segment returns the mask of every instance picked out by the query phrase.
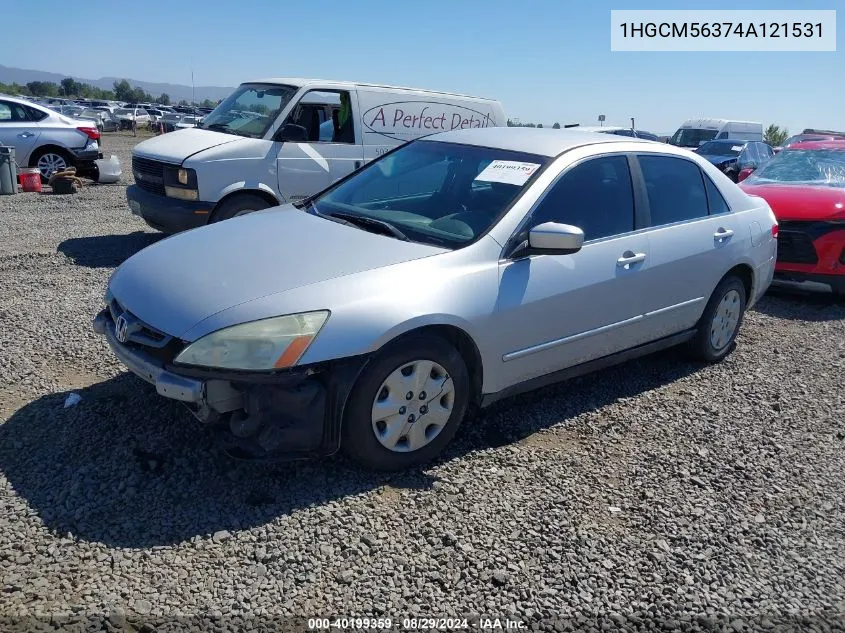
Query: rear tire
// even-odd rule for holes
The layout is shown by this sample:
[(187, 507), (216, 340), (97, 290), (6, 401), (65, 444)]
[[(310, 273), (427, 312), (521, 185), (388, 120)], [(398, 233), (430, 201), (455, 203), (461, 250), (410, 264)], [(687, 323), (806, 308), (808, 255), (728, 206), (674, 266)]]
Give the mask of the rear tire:
[(255, 194), (243, 193), (231, 197), (223, 201), (216, 209), (213, 214), (209, 223), (219, 222), (225, 220), (252, 212), (268, 208), (271, 206), (265, 199)]
[(722, 280), (712, 294), (699, 321), (694, 338), (689, 342), (688, 351), (693, 358), (711, 363), (720, 361), (730, 353), (735, 346), (735, 340), (742, 323), (747, 302), (745, 286), (738, 277), (731, 275)]
[(346, 408), (342, 432), (342, 448), (349, 457), (368, 468), (391, 471), (413, 468), (431, 460), (441, 452), (454, 436), (466, 412), (470, 397), (470, 384), (467, 367), (459, 352), (448, 342), (437, 336), (417, 334), (388, 345), (369, 363), (355, 385)]
[(47, 183), (51, 175), (57, 171), (62, 171), (70, 167), (75, 166), (75, 162), (73, 158), (69, 153), (59, 149), (49, 147), (40, 149), (33, 153), (30, 159), (30, 167), (37, 167), (41, 173), (42, 183)]

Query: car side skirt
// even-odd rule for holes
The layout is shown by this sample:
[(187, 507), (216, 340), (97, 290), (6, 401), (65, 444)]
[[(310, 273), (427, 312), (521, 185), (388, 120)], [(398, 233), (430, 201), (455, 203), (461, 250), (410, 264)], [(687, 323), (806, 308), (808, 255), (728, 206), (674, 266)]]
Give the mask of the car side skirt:
[(489, 406), (499, 400), (535, 390), (566, 380), (587, 374), (687, 342), (695, 336), (696, 330), (694, 328), (641, 345), (561, 370), (533, 378), (516, 384), (494, 393), (482, 395), (481, 404), (482, 408)]

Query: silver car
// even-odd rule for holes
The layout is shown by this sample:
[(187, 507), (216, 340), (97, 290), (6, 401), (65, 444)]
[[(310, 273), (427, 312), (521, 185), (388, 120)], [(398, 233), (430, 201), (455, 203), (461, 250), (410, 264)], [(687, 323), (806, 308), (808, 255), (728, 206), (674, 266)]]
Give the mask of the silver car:
[(745, 312), (769, 287), (775, 262), (777, 222), (765, 200), (747, 196), (706, 160), (688, 151), (662, 144), (603, 134), (520, 128), (486, 128), (438, 133), (396, 149), (302, 203), (266, 210), (164, 239), (123, 262), (110, 279), (105, 307), (93, 323), (123, 363), (166, 397), (185, 402), (201, 421), (219, 427), (231, 453), (246, 457), (326, 455), (342, 448), (361, 464), (382, 469), (404, 469), (434, 458), (453, 437), (468, 408), (681, 343), (697, 358), (717, 362), (731, 351)]
[(0, 145), (15, 146), (17, 164), (22, 167), (37, 167), (45, 181), (53, 173), (74, 165), (82, 171), (94, 167), (94, 161), (102, 157), (99, 146), (100, 132), (95, 121), (75, 119), (45, 107), (20, 98), (0, 95)]

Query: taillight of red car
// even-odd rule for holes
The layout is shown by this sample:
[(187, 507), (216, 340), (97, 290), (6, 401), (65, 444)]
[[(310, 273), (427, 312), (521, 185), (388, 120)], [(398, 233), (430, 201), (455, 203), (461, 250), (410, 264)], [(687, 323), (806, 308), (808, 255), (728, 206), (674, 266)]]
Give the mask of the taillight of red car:
[(776, 223), (774, 223), (771, 228), (771, 234), (773, 238), (777, 239), (779, 232), (779, 225)]
[(99, 131), (96, 127), (77, 127), (77, 130), (83, 133), (87, 136), (92, 140), (98, 140), (102, 137)]

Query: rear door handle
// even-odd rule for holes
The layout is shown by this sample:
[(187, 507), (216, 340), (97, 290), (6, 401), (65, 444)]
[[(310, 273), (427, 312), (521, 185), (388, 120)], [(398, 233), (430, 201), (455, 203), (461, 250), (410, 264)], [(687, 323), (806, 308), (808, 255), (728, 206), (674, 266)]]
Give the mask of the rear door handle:
[(28, 138), (32, 136), (36, 136), (34, 132), (33, 132), (26, 131), (19, 134), (18, 135), (19, 138)]
[(721, 241), (729, 238), (734, 235), (734, 230), (727, 229), (720, 227), (714, 234), (714, 238)]
[(629, 265), (643, 262), (646, 258), (646, 253), (634, 253), (630, 251), (626, 251), (617, 261), (617, 267), (626, 267)]

